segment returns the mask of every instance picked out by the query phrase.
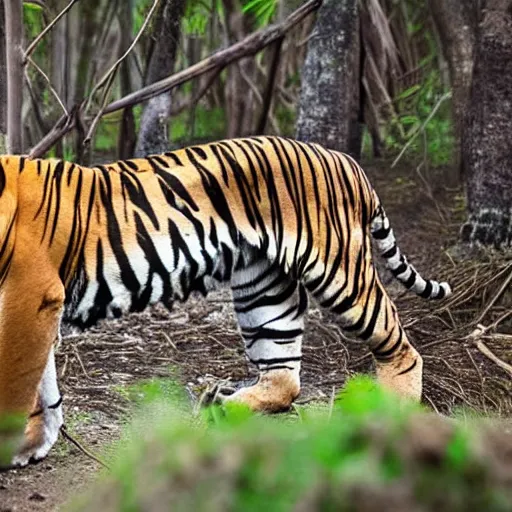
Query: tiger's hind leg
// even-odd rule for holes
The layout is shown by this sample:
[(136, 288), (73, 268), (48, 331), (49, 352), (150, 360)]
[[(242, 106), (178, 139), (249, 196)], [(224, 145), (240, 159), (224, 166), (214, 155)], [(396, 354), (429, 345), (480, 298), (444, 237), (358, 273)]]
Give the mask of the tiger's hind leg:
[(334, 312), (340, 314), (342, 325), (345, 331), (353, 333), (360, 339), (369, 343), (369, 347), (374, 357), (378, 382), (398, 395), (420, 401), (422, 391), (422, 374), (423, 362), (421, 356), (408, 340), (398, 316), (396, 308), (381, 283), (372, 263), (367, 260), (363, 278), (357, 277), (352, 290), (346, 286), (344, 294), (328, 286), (320, 295), (317, 290), (310, 290), (319, 300), (320, 304), (327, 307)]
[(235, 401), (244, 403), (254, 410), (258, 411), (277, 412), (288, 409), (300, 391), (300, 377), (301, 349), (304, 326), (304, 315), (308, 305), (307, 293), (304, 287), (284, 274), (279, 266), (272, 264), (266, 260), (260, 260), (247, 267), (235, 272), (232, 279), (232, 288), (234, 305), (249, 361), (259, 368), (259, 378), (255, 384), (240, 389), (231, 395), (224, 397), (224, 401)]

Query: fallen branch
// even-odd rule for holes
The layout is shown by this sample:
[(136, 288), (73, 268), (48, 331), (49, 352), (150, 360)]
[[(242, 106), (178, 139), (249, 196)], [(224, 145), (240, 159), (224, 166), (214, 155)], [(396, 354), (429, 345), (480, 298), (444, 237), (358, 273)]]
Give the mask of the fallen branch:
[(110, 467), (102, 460), (97, 456), (87, 449), (70, 434), (65, 425), (61, 425), (60, 431), (64, 438), (71, 443), (77, 448), (85, 455), (92, 460), (96, 462), (105, 468), (105, 469), (110, 470)]
[(499, 358), (486, 346), (484, 342), (480, 340), (476, 340), (475, 345), (481, 353), (505, 371), (512, 377), (512, 366)]
[(491, 299), (481, 314), (475, 322), (480, 323), (485, 316), (495, 303), (501, 296), (506, 289), (507, 289), (509, 285), (512, 280), (512, 271), (507, 278), (503, 283), (498, 291)]

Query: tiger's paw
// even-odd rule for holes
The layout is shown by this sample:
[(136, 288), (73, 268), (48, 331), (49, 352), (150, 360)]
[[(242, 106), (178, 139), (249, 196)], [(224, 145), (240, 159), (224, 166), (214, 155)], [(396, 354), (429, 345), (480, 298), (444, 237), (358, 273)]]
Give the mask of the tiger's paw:
[(300, 386), (299, 379), (289, 370), (270, 370), (261, 374), (259, 378), (255, 383), (249, 384), (245, 382), (237, 385), (219, 385), (210, 392), (211, 398), (210, 402), (223, 404), (230, 403), (241, 403), (246, 405), (255, 412), (260, 412), (275, 413), (289, 410), (293, 402), (300, 392)]
[(63, 421), (62, 407), (52, 409), (47, 409), (40, 415), (30, 418), (25, 431), (24, 441), (21, 448), (12, 460), (12, 466), (17, 467), (22, 467), (32, 462), (37, 462), (45, 458), (54, 444), (56, 443)]
[(422, 378), (423, 360), (417, 351), (411, 345), (400, 354), (390, 361), (385, 363), (377, 361), (376, 367), (377, 379), (382, 386), (403, 398), (417, 402), (421, 402), (422, 388)]

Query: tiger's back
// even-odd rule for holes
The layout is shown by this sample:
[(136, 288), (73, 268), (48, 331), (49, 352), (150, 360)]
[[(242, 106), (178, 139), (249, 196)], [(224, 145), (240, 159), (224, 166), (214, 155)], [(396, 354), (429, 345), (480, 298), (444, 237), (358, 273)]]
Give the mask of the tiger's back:
[[(372, 189), (358, 173), (359, 167), (349, 158), (316, 147), (277, 138), (256, 138), (215, 143), (200, 147), (192, 147), (163, 155), (105, 165), (87, 169), (67, 163), (25, 162), (27, 176), (33, 166), (30, 189), (41, 190), (40, 198), (33, 198), (30, 215), (36, 220), (35, 229), (55, 252), (60, 252), (59, 274), (66, 286), (68, 299), (65, 318), (81, 326), (87, 326), (102, 318), (142, 309), (149, 303), (161, 301), (169, 305), (174, 299), (185, 300), (193, 289), (205, 292), (217, 281), (229, 281), (236, 265), (243, 265), (256, 256), (278, 261), (284, 270), (298, 277), (305, 272), (320, 274), (331, 256), (339, 251), (339, 240), (328, 231), (331, 223), (346, 240), (356, 237), (359, 229), (359, 245), (363, 238), (363, 226), (373, 207)], [(339, 205), (345, 208), (343, 222), (337, 222)], [(342, 260), (337, 265), (348, 267)]]

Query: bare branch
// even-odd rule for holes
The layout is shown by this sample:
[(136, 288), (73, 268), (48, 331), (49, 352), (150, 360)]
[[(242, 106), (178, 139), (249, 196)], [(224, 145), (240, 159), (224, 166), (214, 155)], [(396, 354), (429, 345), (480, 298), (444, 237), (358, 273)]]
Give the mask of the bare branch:
[[(87, 111), (90, 105), (92, 98), (98, 89), (100, 88), (108, 82), (111, 86), (111, 79), (115, 74), (119, 66), (132, 50), (142, 35), (158, 5), (159, 0), (154, 0), (153, 4), (145, 20), (131, 44), (124, 53), (112, 66), (92, 89), (86, 104), (85, 110)], [(107, 85), (102, 103), (106, 103), (106, 97), (108, 94), (109, 86)], [(101, 117), (103, 114), (103, 110), (99, 111), (97, 116)]]
[(69, 4), (58, 14), (55, 18), (30, 44), (25, 51), (23, 55), (22, 63), (24, 66), (27, 62), (29, 57), (33, 52), (38, 44), (48, 32), (50, 32), (56, 24), (71, 8), (79, 0), (70, 0)]
[(40, 134), (44, 134), (48, 128), (45, 124), (41, 111), (40, 106), (40, 102), (33, 87), (27, 72), (25, 69), (25, 83), (26, 83), (30, 98), (34, 115), (37, 125)]
[(57, 92), (52, 85), (49, 78), (46, 74), (37, 64), (30, 56), (27, 56), (27, 61), (36, 68), (36, 69), (43, 77), (47, 83), (50, 90), (57, 101), (66, 115), (68, 115), (67, 109), (66, 108), (64, 104), (60, 98)]
[(143, 88), (109, 104), (104, 111), (105, 114), (142, 102), (152, 97), (167, 91), (189, 80), (220, 66), (226, 66), (241, 58), (253, 55), (279, 39), (298, 23), (322, 4), (322, 0), (310, 0), (294, 12), (282, 22), (260, 30), (229, 47), (218, 52), (188, 68)]
[(35, 146), (31, 150), (28, 155), (29, 158), (38, 158), (43, 156), (55, 143), (57, 141), (74, 128), (76, 121), (76, 117), (79, 110), (79, 106), (75, 105), (68, 115), (62, 115), (49, 133)]
[[(216, 69), (224, 67), (238, 59), (256, 54), (262, 49), (283, 37), (287, 32), (311, 13), (320, 7), (322, 0), (310, 0), (294, 12), (281, 23), (259, 30), (241, 41), (225, 49), (221, 50), (207, 58), (188, 68), (152, 84), (111, 103), (102, 111), (101, 116), (142, 102), (154, 96), (158, 95), (201, 75)], [(30, 152), (29, 156), (33, 158), (40, 157), (58, 140), (73, 128), (75, 122), (70, 122), (71, 114), (67, 117), (63, 116), (41, 142), (36, 145)]]
[(185, 110), (198, 103), (199, 101), (205, 94), (224, 68), (223, 67), (219, 67), (211, 73), (204, 82), (200, 88), (197, 92), (191, 99), (181, 102), (170, 111), (169, 116), (170, 117), (176, 116)]
[(274, 47), (265, 90), (263, 96), (264, 100), (257, 127), (257, 134), (262, 134), (265, 132), (265, 128), (271, 107), (274, 88), (281, 54), (281, 50), (284, 38), (282, 38), (277, 40)]

